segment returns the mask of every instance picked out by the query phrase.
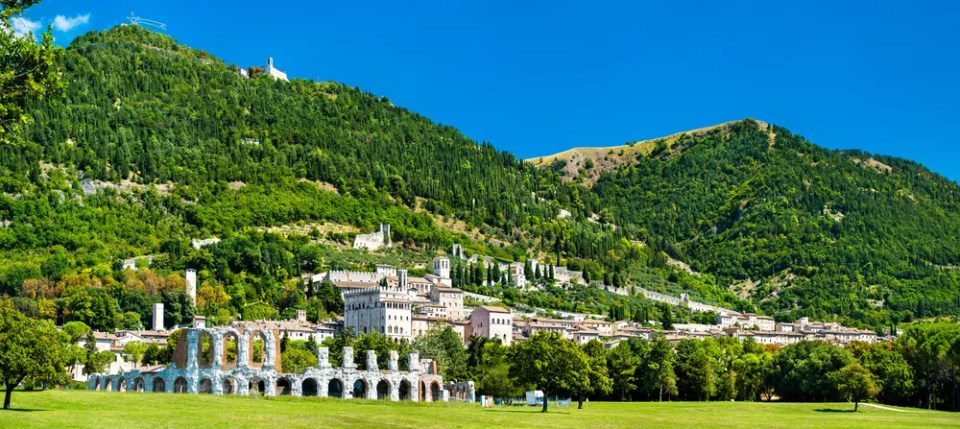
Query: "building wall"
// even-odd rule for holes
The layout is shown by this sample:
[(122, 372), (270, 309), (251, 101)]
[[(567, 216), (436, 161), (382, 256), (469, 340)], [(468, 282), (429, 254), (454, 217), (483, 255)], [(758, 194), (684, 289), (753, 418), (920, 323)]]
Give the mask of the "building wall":
[(407, 339), (411, 338), (412, 329), (411, 324), (411, 304), (406, 294), (400, 291), (373, 288), (369, 290), (348, 291), (344, 293), (345, 310), (344, 315), (345, 322), (344, 326), (352, 329), (357, 333), (363, 333), (378, 332), (390, 338), (397, 339)]
[(477, 307), (471, 314), (469, 326), (469, 331), (468, 336), (474, 336), (488, 338), (499, 338), (503, 344), (508, 346), (512, 343), (513, 331), (513, 313), (508, 313), (492, 312), (483, 307)]

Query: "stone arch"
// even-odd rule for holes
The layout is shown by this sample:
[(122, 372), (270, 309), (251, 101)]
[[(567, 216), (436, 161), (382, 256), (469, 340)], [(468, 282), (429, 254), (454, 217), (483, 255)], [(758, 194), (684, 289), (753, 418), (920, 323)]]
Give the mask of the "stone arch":
[(153, 382), (153, 387), (152, 391), (155, 392), (166, 392), (165, 381), (164, 379), (160, 377), (156, 377)]
[(97, 377), (93, 379), (93, 386), (95, 391), (100, 391), (101, 389), (101, 381), (100, 377)]
[(427, 390), (426, 385), (424, 381), (420, 381), (419, 384), (419, 402), (423, 402), (427, 401)]
[(334, 378), (329, 381), (328, 386), (328, 397), (344, 398), (344, 387), (342, 381), (336, 378)]
[(376, 386), (376, 392), (378, 400), (389, 400), (391, 395), (392, 387), (390, 382), (385, 379), (381, 379)]
[(319, 396), (319, 388), (318, 384), (316, 380), (312, 378), (307, 378), (302, 381), (301, 387), (301, 396)]
[(197, 335), (196, 354), (196, 361), (199, 368), (212, 368), (215, 360), (215, 355), (214, 336), (211, 331), (204, 329), (199, 331)]
[(260, 378), (256, 377), (249, 380), (248, 385), (248, 390), (251, 395), (264, 395), (266, 391), (266, 384), (264, 380)]
[(234, 394), (238, 393), (237, 388), (238, 384), (235, 378), (229, 376), (224, 378), (223, 383), (223, 394)]
[(204, 394), (213, 394), (213, 385), (212, 381), (208, 378), (203, 378), (199, 384), (199, 393)]
[(400, 381), (399, 390), (399, 400), (403, 401), (412, 399), (411, 392), (411, 388), (412, 388), (411, 384), (408, 380), (404, 379)]
[(113, 390), (113, 380), (109, 377), (104, 377), (103, 382), (104, 386), (103, 391), (109, 392)]
[(368, 389), (368, 385), (367, 381), (362, 378), (359, 378), (354, 381), (353, 386), (353, 398), (362, 399), (366, 397), (366, 393)]
[(232, 370), (238, 366), (240, 359), (240, 336), (236, 331), (230, 330), (224, 333), (222, 337), (223, 351), (221, 370), (226, 371)]
[(442, 389), (438, 381), (434, 380), (430, 386), (431, 392), (430, 390), (432, 401), (438, 401), (442, 400)]
[(134, 381), (134, 388), (135, 392), (144, 392), (145, 390), (145, 380), (141, 377), (136, 377)]
[(174, 393), (188, 393), (188, 384), (187, 380), (183, 377), (179, 377), (175, 379), (174, 386)]
[(127, 390), (126, 387), (126, 382), (125, 378), (121, 376), (118, 380), (117, 383), (117, 392), (124, 392)]
[(275, 383), (276, 391), (276, 395), (290, 395), (292, 390), (292, 386), (290, 380), (284, 377), (279, 377)]
[(249, 368), (261, 368), (267, 365), (272, 355), (269, 349), (267, 340), (268, 334), (262, 330), (253, 330), (249, 332), (248, 351), (249, 355), (247, 360)]

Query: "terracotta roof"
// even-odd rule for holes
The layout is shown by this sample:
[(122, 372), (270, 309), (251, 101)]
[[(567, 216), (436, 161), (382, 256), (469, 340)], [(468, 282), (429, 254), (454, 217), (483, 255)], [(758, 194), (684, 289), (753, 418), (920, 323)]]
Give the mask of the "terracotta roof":
[(475, 308), (481, 308), (490, 312), (497, 313), (512, 313), (511, 311), (506, 309), (502, 307), (481, 305)]

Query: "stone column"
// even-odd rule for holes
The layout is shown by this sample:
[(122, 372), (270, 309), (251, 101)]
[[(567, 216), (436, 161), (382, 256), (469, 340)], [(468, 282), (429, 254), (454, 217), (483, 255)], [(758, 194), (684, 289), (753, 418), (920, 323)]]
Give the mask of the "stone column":
[(414, 351), (408, 354), (408, 367), (409, 372), (421, 372), (422, 370), (420, 364), (419, 355), (419, 351)]
[(224, 338), (222, 334), (218, 332), (212, 334), (211, 346), (214, 351), (214, 357), (211, 366), (214, 370), (218, 370), (222, 367), (224, 354), (224, 349), (225, 345)]
[(276, 340), (271, 331), (268, 336), (266, 332), (264, 334), (265, 339), (264, 342), (264, 358), (263, 369), (267, 370), (270, 369), (274, 369), (277, 357), (276, 354), (276, 346), (275, 342)]
[(198, 340), (198, 332), (192, 329), (186, 330), (187, 336), (187, 353), (186, 366), (185, 370), (189, 371), (191, 370), (196, 371), (198, 364), (197, 360)]
[(398, 361), (398, 353), (394, 350), (390, 350), (388, 356), (387, 369), (392, 372), (399, 370)]
[(237, 336), (237, 361), (236, 368), (249, 368), (250, 356), (249, 357), (250, 343), (250, 337), (249, 333), (245, 333)]
[(377, 360), (376, 352), (373, 350), (368, 350), (366, 357), (366, 371), (379, 371)]
[(293, 379), (287, 376), (288, 383), (290, 383), (291, 396), (295, 396), (299, 397), (302, 396), (302, 385), (303, 381), (301, 380)]
[(342, 369), (355, 369), (356, 365), (354, 362), (353, 347), (343, 347), (343, 362)]
[(329, 351), (328, 347), (320, 347), (318, 350), (318, 369), (328, 369), (332, 367), (329, 361)]
[(467, 400), (472, 403), (476, 401), (475, 388), (475, 383), (472, 381), (468, 381), (467, 384)]
[[(235, 377), (235, 384), (236, 382), (235, 390), (235, 394), (240, 395), (249, 395), (249, 380), (245, 378)], [(243, 340), (238, 340), (238, 350), (239, 348), (239, 343)]]

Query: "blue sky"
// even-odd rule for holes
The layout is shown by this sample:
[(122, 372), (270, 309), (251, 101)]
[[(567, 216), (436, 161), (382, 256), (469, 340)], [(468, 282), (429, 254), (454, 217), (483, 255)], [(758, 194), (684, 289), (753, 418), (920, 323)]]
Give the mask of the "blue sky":
[(204, 49), (227, 62), (242, 65), (263, 65), (267, 56), (292, 77), (340, 81), (389, 98), (398, 104), (525, 158), (557, 152), (574, 146), (611, 146), (746, 117), (751, 117), (782, 125), (820, 145), (832, 148), (854, 148), (913, 159), (956, 181), (960, 179), (960, 102), (960, 2), (754, 2), (732, 1), (625, 2), (389, 1), (247, 1), (46, 0), (26, 13), (26, 18), (45, 27), (61, 16), (54, 34), (63, 45), (82, 32), (116, 26), (131, 13), (168, 24), (166, 33), (192, 47)]

